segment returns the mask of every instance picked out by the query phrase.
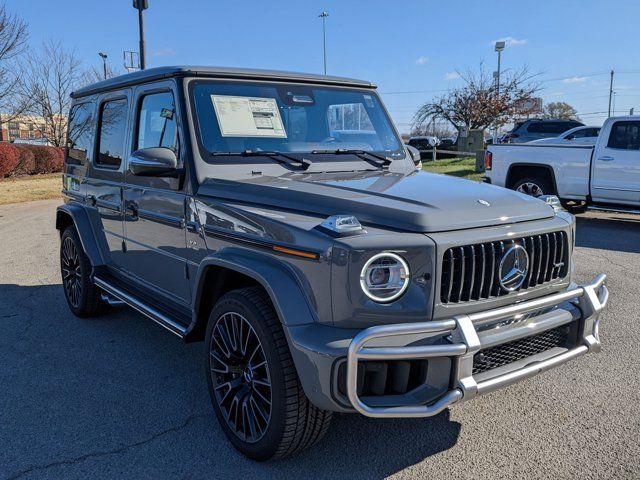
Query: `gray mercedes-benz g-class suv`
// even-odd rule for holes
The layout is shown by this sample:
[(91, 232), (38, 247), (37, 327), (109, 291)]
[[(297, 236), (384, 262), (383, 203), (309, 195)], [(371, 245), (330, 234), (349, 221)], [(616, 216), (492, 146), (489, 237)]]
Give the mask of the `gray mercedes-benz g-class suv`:
[(56, 225), (61, 234), (60, 262), (65, 296), (72, 313), (80, 317), (97, 315), (107, 304), (125, 303), (186, 341), (205, 341), (204, 363), (211, 400), (222, 429), (236, 448), (253, 459), (287, 456), (316, 442), (326, 432), (333, 412), (354, 412), (373, 417), (429, 417), (452, 405), (515, 382), (600, 348), (597, 317), (609, 298), (602, 274), (592, 284), (579, 286), (571, 282), (575, 226), (573, 217), (560, 209), (551, 196), (544, 201), (490, 185), (417, 171), (371, 82), (351, 79), (270, 71), (190, 67), (162, 67), (133, 73), (87, 86), (73, 94), (64, 175), (64, 204), (57, 209)]

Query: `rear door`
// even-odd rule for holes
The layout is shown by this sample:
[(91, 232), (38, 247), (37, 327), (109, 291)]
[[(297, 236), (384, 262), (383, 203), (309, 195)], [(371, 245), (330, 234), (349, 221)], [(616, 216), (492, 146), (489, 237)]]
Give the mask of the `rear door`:
[[(124, 202), (125, 206), (125, 224), (127, 268), (130, 274), (136, 278), (136, 285), (145, 287), (157, 299), (159, 295), (170, 304), (177, 302), (185, 306), (190, 303), (190, 291), (186, 266), (185, 202), (186, 195), (180, 178), (164, 178), (135, 176), (128, 169), (125, 173)], [(182, 156), (179, 126), (179, 110), (176, 103), (178, 98), (174, 82), (164, 81), (137, 87), (134, 95), (133, 130), (131, 151), (153, 147), (165, 147), (174, 151), (179, 160)]]
[(124, 153), (127, 148), (127, 138), (129, 99), (129, 90), (103, 94), (98, 100), (98, 118), (96, 130), (95, 151), (87, 163), (88, 168), (85, 184), (86, 201), (90, 209), (92, 222), (102, 244), (101, 248), (107, 260), (107, 265), (116, 271), (125, 270), (124, 247), (124, 236), (122, 194), (122, 183), (124, 179)]
[(594, 153), (591, 191), (593, 200), (598, 202), (627, 204), (637, 206), (640, 202), (640, 120), (635, 119), (631, 120), (617, 120), (612, 122), (603, 129)]

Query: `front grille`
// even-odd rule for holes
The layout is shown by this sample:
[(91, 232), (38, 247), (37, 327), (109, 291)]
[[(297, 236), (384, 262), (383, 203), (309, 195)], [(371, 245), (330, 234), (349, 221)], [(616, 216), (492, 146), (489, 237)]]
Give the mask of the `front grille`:
[(455, 247), (446, 250), (443, 257), (441, 281), (441, 302), (445, 304), (492, 298), (511, 293), (502, 289), (499, 283), (498, 272), (500, 261), (505, 251), (513, 244), (518, 244), (525, 248), (529, 257), (529, 269), (525, 280), (520, 289), (521, 290), (536, 286), (566, 276), (568, 269), (568, 245), (566, 232), (552, 232), (543, 234), (499, 241)]
[(473, 367), (472, 371), (474, 375), (541, 353), (556, 347), (562, 347), (567, 345), (570, 327), (565, 325), (536, 335), (514, 341), (493, 347), (480, 351), (474, 355)]

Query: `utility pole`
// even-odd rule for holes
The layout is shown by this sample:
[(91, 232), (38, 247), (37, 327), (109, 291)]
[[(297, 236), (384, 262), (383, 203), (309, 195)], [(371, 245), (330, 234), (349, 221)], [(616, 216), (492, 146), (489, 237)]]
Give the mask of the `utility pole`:
[(323, 46), (324, 68), (324, 75), (328, 74), (327, 73), (327, 67), (326, 46), (326, 28), (325, 24), (326, 18), (330, 15), (325, 11), (324, 11), (318, 16), (323, 19), (322, 20), (323, 34)]
[(614, 72), (613, 68), (610, 73), (610, 85), (609, 96), (608, 113), (608, 117), (611, 117), (612, 109), (613, 86)]
[(107, 54), (102, 52), (99, 52), (98, 55), (102, 58), (103, 62), (103, 77), (105, 81), (107, 78), (107, 63), (106, 65)]
[(133, 7), (138, 10), (139, 30), (139, 43), (140, 69), (143, 70), (146, 68), (145, 39), (144, 34), (144, 22), (143, 11), (148, 8), (148, 0), (133, 0)]

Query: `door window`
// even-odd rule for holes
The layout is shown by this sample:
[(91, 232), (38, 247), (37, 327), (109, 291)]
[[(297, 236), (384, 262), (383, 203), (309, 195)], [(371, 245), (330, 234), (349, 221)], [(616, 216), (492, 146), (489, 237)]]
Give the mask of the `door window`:
[[(67, 163), (71, 163), (84, 164), (87, 159), (88, 154), (91, 150), (93, 145), (93, 112), (94, 108), (92, 103), (83, 103), (74, 106), (71, 110), (69, 117), (69, 123), (67, 145)], [(31, 132), (35, 127), (30, 123), (30, 137), (32, 137)]]
[(162, 92), (146, 95), (142, 99), (138, 114), (137, 149), (156, 147), (163, 147), (171, 149), (178, 155), (178, 141), (175, 103), (172, 92)]
[(636, 121), (621, 121), (613, 123), (607, 146), (609, 148), (628, 150), (640, 150), (640, 122)]
[(100, 116), (98, 155), (96, 162), (98, 166), (116, 169), (119, 168), (122, 162), (126, 129), (127, 113), (127, 102), (126, 98), (104, 102), (101, 107)]

